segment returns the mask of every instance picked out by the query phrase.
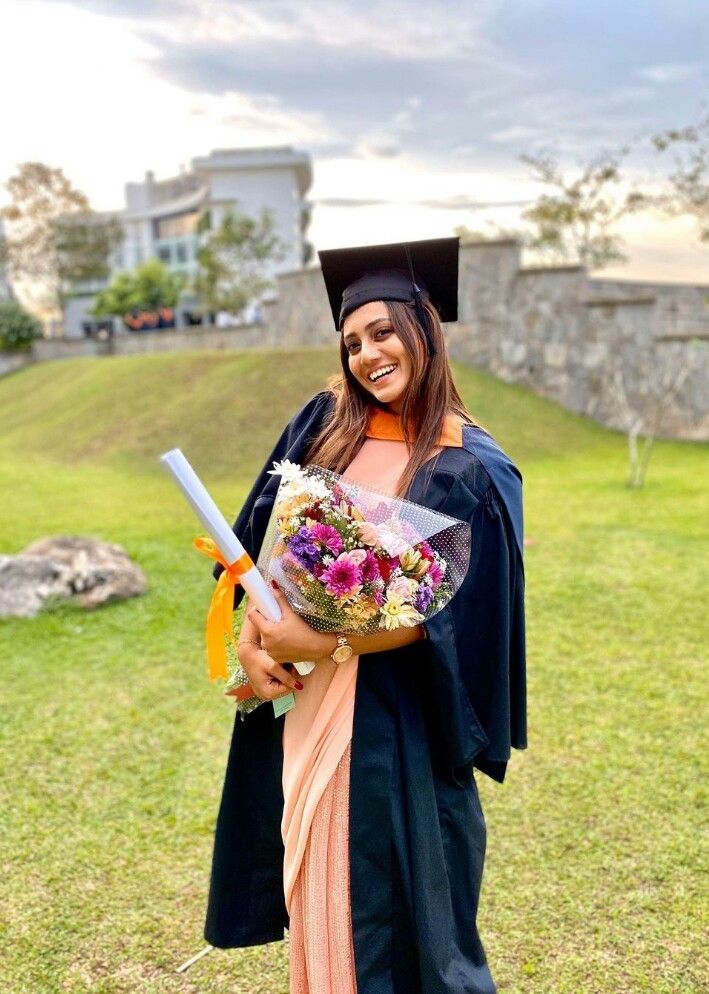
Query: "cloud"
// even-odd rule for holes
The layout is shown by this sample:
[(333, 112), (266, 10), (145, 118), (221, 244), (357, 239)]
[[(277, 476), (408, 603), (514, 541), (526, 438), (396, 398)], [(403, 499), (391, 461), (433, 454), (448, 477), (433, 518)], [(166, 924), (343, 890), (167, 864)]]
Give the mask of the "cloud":
[(235, 144), (275, 144), (299, 142), (313, 146), (332, 146), (342, 142), (343, 138), (328, 123), (321, 114), (304, 112), (298, 113), (286, 109), (280, 99), (265, 95), (250, 96), (239, 92), (227, 92), (217, 95), (210, 93), (193, 94), (190, 102), (189, 115), (233, 128), (235, 137), (240, 133), (241, 140)]
[[(272, 119), (289, 140), (315, 152), (382, 161), (410, 158), (427, 167), (450, 158), (473, 167), (492, 167), (523, 152), (552, 146), (563, 155), (581, 158), (601, 149), (617, 147), (641, 133), (676, 125), (676, 108), (658, 98), (657, 87), (671, 83), (675, 99), (690, 87), (697, 33), (689, 0), (676, 0), (672, 28), (663, 24), (657, 0), (647, 0), (649, 15), (640, 22), (623, 9), (615, 11), (611, 25), (605, 10), (572, 2), (562, 6), (549, 0), (526, 0), (510, 8), (500, 0), (463, 4), (442, 0), (418, 0), (408, 6), (392, 0), (173, 0), (82, 0), (82, 7), (122, 21), (151, 50), (144, 63), (154, 78), (188, 94), (242, 101), (250, 107), (224, 116), (234, 126), (236, 145), (240, 128), (267, 130)], [(671, 58), (683, 48), (689, 58)]]
[(680, 83), (695, 79), (701, 75), (701, 67), (695, 64), (669, 63), (643, 67), (637, 70), (636, 74), (642, 78), (658, 84), (669, 84)]
[(321, 219), (352, 217), (367, 239), (379, 213), (402, 232), (429, 214), (442, 231), (450, 229), (456, 211), (473, 213), (489, 202), (514, 202), (528, 195), (526, 168), (518, 161), (520, 152), (553, 149), (563, 161), (585, 161), (603, 149), (616, 149), (638, 135), (656, 133), (691, 121), (701, 106), (707, 38), (704, 5), (695, 0), (645, 0), (642, 18), (631, 5), (551, 0), (479, 0), (468, 4), (444, 0), (137, 0), (3, 0), (5, 23), (0, 39), (0, 80), (14, 98), (5, 105), (7, 139), (0, 154), (0, 178), (24, 157), (66, 162), (75, 182), (91, 192), (101, 186), (100, 205), (116, 206), (123, 181), (151, 169), (168, 176), (194, 156), (216, 147), (287, 143), (312, 152), (315, 170), (314, 197), (319, 205), (312, 228), (322, 232)]
[(474, 211), (498, 207), (517, 207), (526, 206), (531, 202), (527, 200), (481, 200), (466, 194), (458, 194), (442, 198), (422, 199), (418, 204), (438, 210), (451, 210), (456, 212), (473, 210)]
[(421, 106), (421, 99), (417, 97), (408, 97), (402, 106), (392, 114), (388, 120), (384, 120), (379, 127), (362, 133), (351, 151), (357, 156), (381, 158), (392, 158), (401, 154), (406, 136), (416, 132), (418, 123), (417, 114)]
[[(502, 5), (501, 0), (482, 0), (474, 5), (451, 5), (450, 0), (418, 0), (415, 6), (371, 0), (322, 0), (318, 4), (293, 0), (225, 1), (217, 3), (177, 0), (169, 4), (153, 0), (144, 5), (126, 0), (84, 0), (82, 7), (119, 19), (152, 49), (146, 64), (155, 78), (191, 93), (238, 94), (274, 102), (297, 120), (314, 120), (318, 115), (337, 136), (348, 136), (350, 155), (388, 159), (417, 149), (422, 156), (444, 154), (453, 146), (461, 146), (461, 118), (466, 117), (474, 128), (479, 105), (510, 83), (531, 74), (505, 52), (504, 45), (492, 39), (489, 25)], [(332, 143), (332, 138), (314, 137), (312, 148)], [(304, 129), (300, 143), (310, 146), (312, 129)]]
[(514, 144), (525, 143), (536, 140), (543, 136), (542, 129), (525, 125), (514, 125), (494, 132), (489, 136), (492, 142), (503, 144), (514, 143)]
[(491, 41), (485, 28), (490, 18), (501, 5), (501, 0), (482, 0), (474, 5), (451, 5), (449, 0), (417, 0), (415, 8), (396, 3), (371, 0), (322, 0), (316, 3), (299, 0), (223, 0), (206, 3), (202, 0), (147, 0), (82, 0), (81, 6), (107, 15), (132, 20), (136, 30), (158, 35), (171, 44), (218, 44), (243, 49), (273, 44), (303, 45), (313, 51), (329, 49), (349, 56), (362, 50), (385, 55), (391, 60), (424, 60), (464, 57), (492, 60), (502, 57), (502, 50)]

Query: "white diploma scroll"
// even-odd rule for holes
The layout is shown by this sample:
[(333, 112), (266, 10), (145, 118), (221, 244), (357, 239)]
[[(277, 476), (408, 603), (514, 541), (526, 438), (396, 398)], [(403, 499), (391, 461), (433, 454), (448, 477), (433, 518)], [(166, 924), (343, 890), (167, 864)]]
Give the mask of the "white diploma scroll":
[[(164, 453), (159, 457), (169, 470), (189, 503), (220, 551), (226, 562), (230, 565), (244, 555), (246, 551), (203, 484), (180, 449), (176, 448)], [(282, 614), (278, 602), (256, 566), (255, 565), (238, 578), (245, 591), (261, 613), (271, 621), (281, 621)], [(302, 661), (293, 664), (300, 675), (306, 675), (314, 669), (316, 663)]]

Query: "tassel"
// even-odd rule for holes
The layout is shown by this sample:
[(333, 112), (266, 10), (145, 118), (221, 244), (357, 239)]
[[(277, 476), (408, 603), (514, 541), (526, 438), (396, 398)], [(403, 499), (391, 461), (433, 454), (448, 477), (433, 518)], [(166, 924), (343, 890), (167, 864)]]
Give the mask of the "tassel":
[(422, 329), (426, 343), (428, 356), (431, 357), (436, 354), (431, 331), (422, 299), (422, 292), (416, 283), (413, 268), (409, 247), (406, 244), (405, 248), (412, 284), (413, 300), (418, 319)]
[(412, 285), (413, 289), (415, 306), (418, 319), (422, 327), (427, 346), (429, 358), (437, 353), (436, 352), (428, 319), (423, 303), (420, 289), (415, 282)]

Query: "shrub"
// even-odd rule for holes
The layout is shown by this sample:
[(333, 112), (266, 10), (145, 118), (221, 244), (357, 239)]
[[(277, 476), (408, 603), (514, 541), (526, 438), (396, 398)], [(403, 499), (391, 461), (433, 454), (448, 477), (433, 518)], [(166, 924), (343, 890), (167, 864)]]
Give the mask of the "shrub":
[(159, 259), (148, 259), (133, 271), (117, 273), (108, 287), (104, 288), (97, 296), (91, 312), (94, 316), (116, 315), (122, 316), (135, 310), (148, 311), (156, 311), (162, 308), (175, 308), (185, 281), (181, 276), (171, 273)]
[(41, 323), (24, 309), (17, 301), (0, 301), (0, 350), (29, 350), (33, 340), (40, 338), (42, 334)]

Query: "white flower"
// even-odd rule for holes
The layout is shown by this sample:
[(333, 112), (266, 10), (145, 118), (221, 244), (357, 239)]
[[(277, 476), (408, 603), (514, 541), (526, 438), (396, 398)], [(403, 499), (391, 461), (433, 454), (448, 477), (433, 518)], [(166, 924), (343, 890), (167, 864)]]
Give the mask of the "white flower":
[(281, 475), (283, 481), (289, 483), (302, 477), (303, 472), (299, 464), (292, 463), (289, 459), (278, 461), (273, 461), (274, 469), (267, 471), (270, 475)]
[(308, 493), (312, 495), (314, 499), (327, 499), (330, 495), (330, 489), (324, 481), (316, 477), (308, 476), (304, 482), (304, 486)]
[(386, 551), (389, 556), (394, 557), (398, 556), (410, 548), (409, 543), (403, 539), (386, 524), (382, 524), (377, 528), (380, 546)]

